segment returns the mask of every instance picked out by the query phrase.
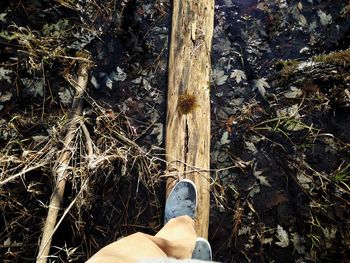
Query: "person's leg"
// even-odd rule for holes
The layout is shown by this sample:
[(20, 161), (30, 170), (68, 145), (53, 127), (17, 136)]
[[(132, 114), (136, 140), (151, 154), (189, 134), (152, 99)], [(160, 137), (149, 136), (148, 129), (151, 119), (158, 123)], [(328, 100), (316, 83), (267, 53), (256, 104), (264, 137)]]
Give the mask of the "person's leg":
[(141, 259), (165, 257), (172, 257), (180, 259), (191, 258), (196, 242), (197, 235), (195, 231), (193, 218), (195, 213), (197, 201), (197, 196), (196, 187), (192, 181), (184, 179), (180, 181), (175, 185), (166, 202), (165, 211), (165, 226), (154, 236), (141, 233), (137, 233), (124, 238), (109, 245), (103, 248), (94, 255), (88, 262), (91, 263), (95, 262), (114, 263), (124, 262), (127, 263), (134, 263)]
[(134, 263), (143, 258), (166, 257), (166, 254), (150, 239), (148, 235), (141, 233), (135, 233), (110, 244), (104, 247), (91, 257), (86, 263)]
[[(172, 257), (180, 259), (191, 258), (194, 248), (196, 243), (197, 235), (194, 228), (194, 221), (188, 215), (182, 216), (171, 219), (169, 221), (155, 236), (154, 239), (155, 243), (161, 248), (168, 257)], [(157, 240), (165, 240), (164, 246)]]
[(194, 222), (189, 216), (181, 216), (170, 220), (161, 230), (160, 230), (156, 236), (153, 236), (141, 233), (134, 234), (121, 239), (103, 248), (87, 261), (89, 263), (101, 262), (110, 263), (117, 263), (121, 262), (126, 263), (135, 263), (139, 260), (144, 259), (151, 258), (172, 257), (180, 259), (191, 258), (192, 252), (194, 248), (197, 237), (194, 228)]

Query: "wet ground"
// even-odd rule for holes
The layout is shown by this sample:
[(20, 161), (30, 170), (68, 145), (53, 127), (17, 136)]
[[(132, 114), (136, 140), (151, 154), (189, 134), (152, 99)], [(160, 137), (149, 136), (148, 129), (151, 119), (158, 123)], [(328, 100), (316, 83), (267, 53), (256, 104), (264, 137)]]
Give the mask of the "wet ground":
[[(316, 56), (347, 49), (349, 45), (350, 7), (346, 1), (285, 1), (237, 1), (223, 0), (215, 2), (215, 24), (212, 51), (211, 114), (212, 118), (211, 158), (212, 174), (209, 240), (212, 245), (215, 260), (225, 262), (348, 262), (350, 245), (349, 214), (349, 152), (350, 62), (348, 51), (334, 57)], [(24, 167), (31, 154), (39, 156), (43, 144), (41, 136), (49, 136), (54, 152), (60, 149), (64, 131), (64, 118), (72, 99), (66, 73), (75, 71), (76, 64), (62, 57), (75, 56), (75, 51), (85, 49), (90, 51), (95, 64), (89, 80), (89, 96), (85, 105), (84, 116), (96, 149), (96, 156), (123, 151), (124, 161), (106, 162), (94, 170), (76, 169), (66, 192), (65, 208), (79, 195), (79, 199), (58, 230), (53, 240), (52, 261), (83, 261), (100, 247), (124, 235), (138, 231), (154, 233), (161, 228), (164, 200), (163, 156), (167, 75), (167, 56), (170, 30), (171, 6), (168, 1), (126, 1), (106, 1), (64, 2), (53, 5), (46, 1), (14, 1), (1, 4), (1, 69), (0, 142), (3, 148), (1, 155), (1, 181)], [(49, 164), (1, 186), (1, 208), (3, 213), (0, 246), (2, 259), (11, 262), (33, 260), (52, 187)], [(87, 171), (90, 178), (88, 191), (80, 191), (84, 181), (80, 176)], [(122, 139), (124, 136), (139, 145), (140, 149)], [(31, 34), (43, 38), (37, 43), (30, 38)], [(77, 166), (83, 162), (77, 154), (74, 160)], [(61, 53), (57, 47), (69, 47)]]

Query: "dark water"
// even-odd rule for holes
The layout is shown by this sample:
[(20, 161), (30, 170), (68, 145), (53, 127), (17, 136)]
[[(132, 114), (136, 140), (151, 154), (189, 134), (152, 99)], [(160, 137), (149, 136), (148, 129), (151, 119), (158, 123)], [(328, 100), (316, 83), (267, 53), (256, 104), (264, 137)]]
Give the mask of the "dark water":
[(254, 5), (256, 5), (258, 1), (254, 0), (228, 0), (224, 1), (224, 2), (226, 6), (230, 6), (233, 3), (239, 5), (240, 5), (246, 8), (247, 7)]

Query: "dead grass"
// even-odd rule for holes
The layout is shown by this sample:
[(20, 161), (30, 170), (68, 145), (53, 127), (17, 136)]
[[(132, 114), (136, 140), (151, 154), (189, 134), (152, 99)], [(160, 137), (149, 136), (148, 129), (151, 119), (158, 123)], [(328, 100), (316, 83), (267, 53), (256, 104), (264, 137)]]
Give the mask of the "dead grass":
[[(160, 211), (161, 204), (157, 190), (159, 184), (160, 168), (153, 158), (152, 152), (146, 152), (133, 141), (129, 137), (126, 117), (122, 114), (107, 115), (105, 110), (89, 97), (89, 102), (94, 104), (94, 111), (88, 116), (83, 117), (81, 124), (85, 126), (85, 134), (79, 132), (73, 141), (71, 165), (69, 169), (69, 187), (71, 194), (67, 198), (73, 201), (66, 204), (60, 216), (61, 221), (71, 222), (72, 233), (86, 242), (90, 238), (83, 238), (86, 230), (86, 215), (94, 205), (96, 194), (96, 186), (109, 182), (103, 189), (107, 192), (118, 188), (124, 177), (134, 181), (133, 176), (137, 176), (136, 180), (138, 188), (147, 189), (150, 205), (153, 211)], [(39, 222), (44, 219), (46, 207), (53, 182), (49, 175), (60, 151), (65, 124), (52, 122), (46, 124), (50, 131), (50, 135), (38, 137), (23, 138), (22, 131), (14, 122), (10, 122), (5, 128), (9, 134), (13, 134), (14, 139), (10, 140), (2, 150), (0, 156), (0, 175), (1, 195), (9, 197), (2, 200), (1, 207), (4, 217), (4, 226), (2, 230), (0, 243), (4, 243), (9, 250), (5, 254), (5, 258), (19, 258), (23, 256), (18, 242), (31, 244), (32, 251), (36, 251), (36, 243), (39, 238), (42, 224)], [(67, 254), (67, 258), (75, 258), (80, 256), (72, 252), (82, 253), (81, 251), (66, 247), (58, 250)], [(152, 223), (155, 228), (159, 227), (162, 215), (154, 212)], [(91, 247), (81, 255), (85, 257), (96, 251), (98, 244), (90, 244), (86, 248)], [(141, 205), (139, 211), (130, 222), (139, 222), (145, 206)], [(125, 211), (119, 214), (126, 216), (130, 208), (127, 202), (124, 206)], [(128, 197), (123, 196), (119, 198), (129, 200), (134, 198), (132, 192)], [(65, 123), (65, 119), (60, 117), (51, 119)], [(105, 230), (94, 229), (103, 236)], [(36, 123), (21, 124), (26, 128)], [(20, 192), (13, 191), (13, 187), (22, 189)], [(27, 203), (28, 199), (26, 196), (30, 196), (31, 203)], [(140, 189), (136, 189), (135, 195), (137, 196)], [(86, 137), (86, 132), (90, 133), (90, 138)], [(18, 239), (18, 233), (23, 236)], [(37, 222), (29, 225), (29, 222)], [(37, 207), (37, 203), (42, 207)]]

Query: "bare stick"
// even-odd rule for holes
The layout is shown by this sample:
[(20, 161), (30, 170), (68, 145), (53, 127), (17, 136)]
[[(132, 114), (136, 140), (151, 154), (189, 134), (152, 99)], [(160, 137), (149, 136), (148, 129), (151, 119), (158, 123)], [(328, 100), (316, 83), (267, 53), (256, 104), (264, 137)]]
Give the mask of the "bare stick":
[(52, 173), (55, 178), (56, 176), (56, 185), (50, 201), (48, 214), (46, 220), (40, 245), (39, 252), (37, 258), (37, 263), (46, 263), (50, 250), (52, 238), (57, 220), (58, 211), (61, 209), (62, 199), (63, 201), (65, 187), (68, 174), (68, 167), (72, 154), (72, 143), (77, 131), (77, 126), (80, 122), (80, 117), (83, 106), (83, 97), (85, 93), (88, 79), (88, 75), (89, 63), (82, 63), (80, 66), (78, 76), (77, 88), (72, 107), (70, 119), (67, 125), (67, 133), (64, 140), (64, 147), (58, 160), (57, 164), (53, 169)]
[(81, 125), (82, 130), (84, 135), (85, 141), (85, 146), (87, 150), (88, 156), (88, 160), (89, 164), (90, 164), (93, 158), (93, 147), (92, 142), (89, 131), (88, 130), (84, 122), (82, 122)]

